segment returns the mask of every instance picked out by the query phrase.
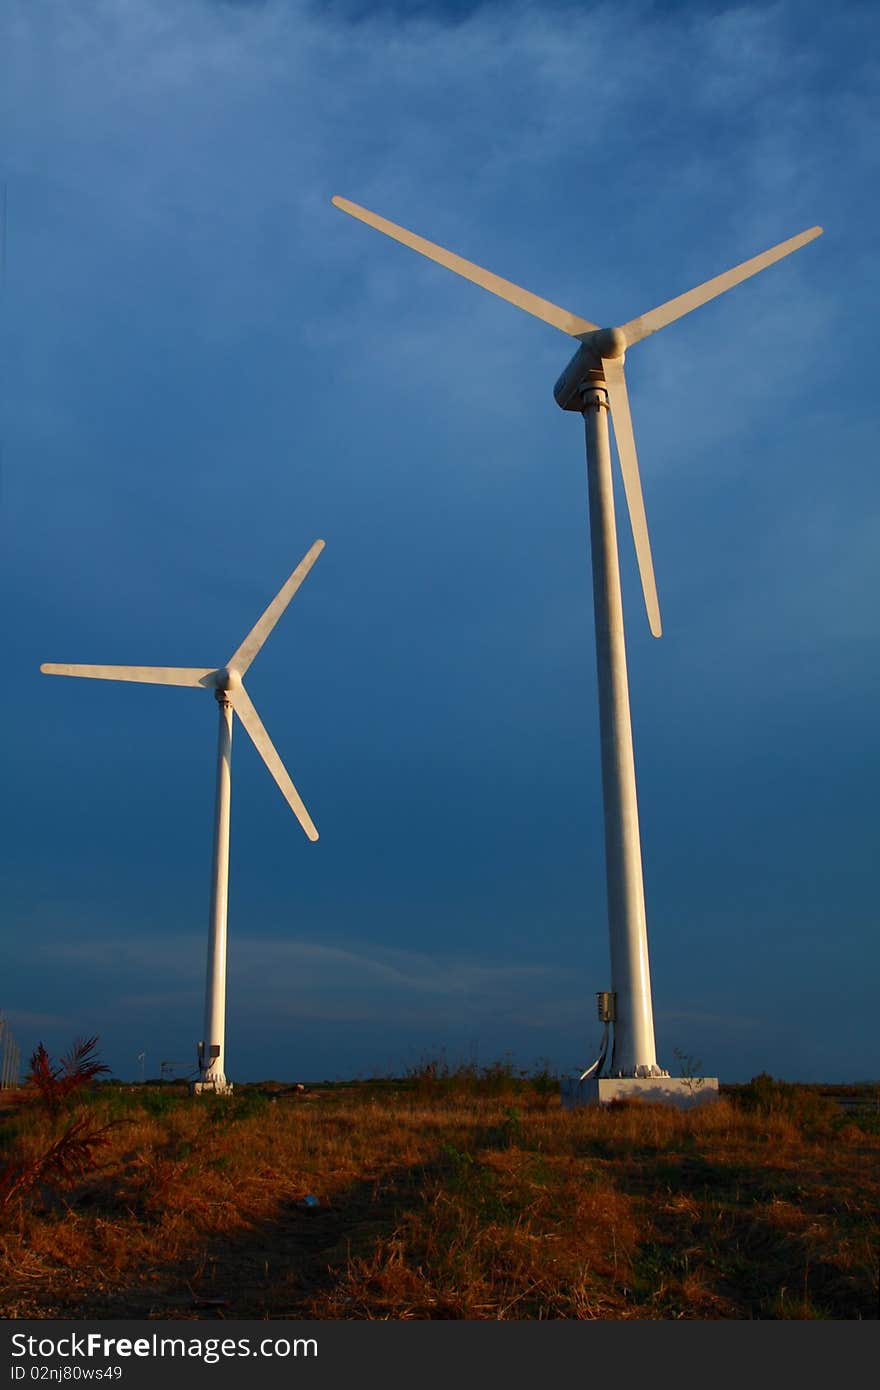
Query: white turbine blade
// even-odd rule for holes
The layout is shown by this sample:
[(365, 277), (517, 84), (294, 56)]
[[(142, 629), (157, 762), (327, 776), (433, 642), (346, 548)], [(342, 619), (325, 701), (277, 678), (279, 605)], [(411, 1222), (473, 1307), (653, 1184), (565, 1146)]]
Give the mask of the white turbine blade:
[(324, 540), (315, 541), (253, 628), (227, 663), (228, 668), (237, 670), (240, 675), (244, 675), (312, 567), (325, 545)]
[(271, 740), (253, 704), (243, 686), (237, 685), (227, 691), (234, 710), (240, 719), (267, 767), (310, 840), (318, 840), (318, 833)]
[(823, 229), (818, 226), (811, 228), (638, 317), (622, 326), (629, 346), (636, 343), (773, 264), (821, 235)]
[(602, 360), (621, 470), (648, 617), (652, 634), (659, 638), (662, 632), (656, 586), (626, 384), (622, 358)]
[(344, 198), (335, 195), (331, 200), (334, 205), (359, 220), (541, 320), (573, 337), (595, 330), (597, 326), (433, 243)]
[(39, 669), (44, 674), (178, 686), (196, 686), (209, 684), (207, 678), (217, 674), (214, 668), (140, 667), (119, 665), (83, 665), (43, 663)]

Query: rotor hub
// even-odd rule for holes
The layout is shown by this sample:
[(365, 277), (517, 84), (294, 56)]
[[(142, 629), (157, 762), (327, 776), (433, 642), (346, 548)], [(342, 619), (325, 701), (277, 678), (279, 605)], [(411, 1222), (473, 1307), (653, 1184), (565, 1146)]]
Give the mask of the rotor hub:
[(599, 330), (592, 336), (588, 344), (600, 358), (610, 360), (624, 357), (627, 345), (627, 340), (623, 329), (616, 327)]
[(227, 667), (218, 671), (215, 678), (215, 688), (218, 692), (225, 691), (229, 691), (238, 687), (241, 685), (241, 675), (236, 669)]

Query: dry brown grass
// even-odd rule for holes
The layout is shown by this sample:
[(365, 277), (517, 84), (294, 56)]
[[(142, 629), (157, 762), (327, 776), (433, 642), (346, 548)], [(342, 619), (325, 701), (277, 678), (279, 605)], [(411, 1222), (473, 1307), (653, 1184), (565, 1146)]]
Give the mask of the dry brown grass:
[[(842, 1121), (833, 1106), (789, 1095), (749, 1107), (744, 1096), (689, 1113), (639, 1104), (563, 1113), (556, 1096), (521, 1085), (517, 1093), (479, 1094), (479, 1087), (385, 1086), (277, 1099), (245, 1094), (229, 1102), (103, 1090), (88, 1103), (92, 1124), (116, 1122), (92, 1171), (61, 1191), (39, 1182), (8, 1207), (0, 1234), (0, 1312), (7, 1317), (246, 1317), (491, 1319), (874, 1318), (878, 1315), (880, 1138), (857, 1120)], [(66, 1118), (21, 1107), (6, 1116), (9, 1155), (38, 1157), (53, 1141)], [(308, 1193), (318, 1197), (316, 1209), (298, 1205)]]

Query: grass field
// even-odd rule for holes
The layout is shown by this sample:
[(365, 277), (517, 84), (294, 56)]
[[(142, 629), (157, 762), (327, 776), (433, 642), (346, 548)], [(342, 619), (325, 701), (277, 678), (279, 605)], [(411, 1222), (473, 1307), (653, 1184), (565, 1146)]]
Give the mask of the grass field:
[(551, 1077), (516, 1077), (503, 1067), (447, 1073), (431, 1065), (409, 1078), (294, 1091), (268, 1086), (241, 1089), (231, 1100), (191, 1099), (181, 1087), (89, 1086), (47, 1105), (33, 1090), (5, 1094), (0, 1135), (0, 1315), (7, 1317), (98, 1317), (396, 1319), (876, 1319), (880, 1249), (880, 1127), (876, 1089), (839, 1096), (758, 1078), (748, 1086), (724, 1088), (719, 1103), (689, 1112), (636, 1104), (564, 1112)]

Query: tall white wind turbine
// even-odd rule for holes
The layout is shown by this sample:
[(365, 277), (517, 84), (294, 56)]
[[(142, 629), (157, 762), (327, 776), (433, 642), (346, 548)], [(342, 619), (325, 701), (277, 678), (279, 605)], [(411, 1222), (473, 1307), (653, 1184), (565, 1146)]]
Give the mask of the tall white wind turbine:
[(199, 1079), (193, 1090), (227, 1094), (232, 1088), (225, 1075), (225, 1028), (228, 889), (231, 792), (231, 756), (233, 712), (237, 714), (284, 797), (309, 839), (316, 842), (318, 833), (242, 682), (245, 674), (325, 546), (317, 539), (223, 668), (194, 668), (76, 665), (44, 663), (40, 669), (44, 674), (167, 685), (198, 687), (213, 690), (218, 706), (219, 726), (208, 948), (203, 1036), (198, 1046)]
[(603, 1015), (615, 1023), (610, 1075), (625, 1078), (664, 1078), (667, 1074), (657, 1065), (652, 1006), (641, 855), (608, 430), (611, 415), (649, 624), (654, 637), (661, 636), (661, 621), (624, 370), (627, 349), (820, 236), (823, 228), (813, 227), (618, 327), (603, 328), (543, 299), (342, 197), (331, 200), (339, 209), (579, 341), (580, 346), (553, 387), (560, 408), (582, 414), (585, 425), (598, 685), (612, 991)]

